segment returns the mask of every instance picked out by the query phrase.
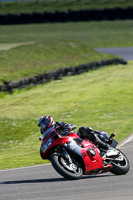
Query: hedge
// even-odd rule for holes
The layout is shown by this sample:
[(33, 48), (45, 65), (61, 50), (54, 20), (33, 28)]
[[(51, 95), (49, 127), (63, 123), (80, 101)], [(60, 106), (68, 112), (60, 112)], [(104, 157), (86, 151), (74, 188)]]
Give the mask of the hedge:
[(46, 12), (40, 13), (31, 13), (11, 14), (0, 14), (0, 24), (4, 25), (7, 24), (22, 24), (35, 23), (54, 22), (59, 22), (78, 21), (86, 21), (99, 20), (97, 21), (104, 20), (118, 20), (129, 19), (133, 19), (133, 8), (131, 7), (127, 7), (129, 8), (113, 8), (94, 10), (96, 9), (84, 10), (78, 10), (74, 11), (68, 10), (63, 12), (63, 11)]

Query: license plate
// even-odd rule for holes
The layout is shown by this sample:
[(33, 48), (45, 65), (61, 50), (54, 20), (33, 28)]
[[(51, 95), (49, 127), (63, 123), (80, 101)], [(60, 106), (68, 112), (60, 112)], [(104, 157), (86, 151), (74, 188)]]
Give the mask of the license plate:
[(111, 142), (110, 146), (115, 148), (117, 146), (118, 142), (112, 138), (112, 144)]

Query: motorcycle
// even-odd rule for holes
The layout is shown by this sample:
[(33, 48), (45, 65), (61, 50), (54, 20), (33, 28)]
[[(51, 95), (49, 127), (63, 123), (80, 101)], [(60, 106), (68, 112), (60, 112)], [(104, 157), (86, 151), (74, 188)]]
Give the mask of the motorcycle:
[(40, 155), (42, 159), (45, 159), (50, 161), (54, 169), (62, 176), (67, 179), (72, 180), (80, 179), (84, 175), (91, 175), (103, 173), (110, 172), (116, 175), (122, 175), (126, 174), (129, 170), (130, 166), (129, 167), (129, 162), (126, 156), (118, 149), (116, 147), (118, 143), (112, 138), (116, 135), (114, 133), (110, 136), (104, 132), (97, 132), (98, 137), (111, 146), (107, 151), (103, 149), (99, 148), (90, 141), (81, 139), (76, 132), (72, 132), (65, 134), (61, 131), (59, 126), (49, 128), (44, 134), (42, 138), (41, 135), (38, 139), (42, 141), (40, 149)]

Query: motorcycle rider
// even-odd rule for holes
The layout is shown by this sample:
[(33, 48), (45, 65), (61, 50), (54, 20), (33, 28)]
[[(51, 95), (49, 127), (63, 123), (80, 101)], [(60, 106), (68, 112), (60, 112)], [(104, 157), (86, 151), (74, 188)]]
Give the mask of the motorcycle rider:
[[(50, 128), (54, 126), (59, 126), (59, 130), (60, 134), (66, 135), (75, 129), (76, 129), (76, 125), (74, 124), (69, 124), (61, 121), (61, 122), (58, 121), (55, 123), (53, 118), (51, 116), (47, 115), (48, 116), (42, 116), (38, 121), (38, 126), (42, 135)], [(93, 130), (91, 127), (87, 127), (83, 126), (82, 127), (81, 126), (77, 132), (78, 136), (83, 139), (87, 139), (93, 142), (94, 144), (99, 146), (99, 147), (104, 149), (107, 150), (109, 149), (109, 145), (102, 141), (97, 135), (98, 131)]]

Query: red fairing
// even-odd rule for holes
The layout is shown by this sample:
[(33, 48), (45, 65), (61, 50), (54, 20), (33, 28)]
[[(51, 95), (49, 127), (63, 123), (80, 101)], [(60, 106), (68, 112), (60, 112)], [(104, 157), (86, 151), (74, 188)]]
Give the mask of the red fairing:
[[(99, 152), (96, 146), (90, 143), (86, 148), (82, 148), (81, 151), (82, 158), (84, 159), (85, 167), (86, 165), (85, 169), (85, 173), (86, 172), (93, 170), (98, 169), (103, 167), (103, 162), (99, 154)], [(93, 156), (91, 153), (91, 150), (95, 152)]]
[[(69, 142), (70, 138), (68, 137), (60, 137), (56, 131), (55, 129), (52, 129), (49, 133), (48, 135), (43, 141), (40, 148), (40, 154), (43, 160), (44, 159), (50, 159), (50, 151), (52, 148), (55, 149), (57, 145), (58, 146), (59, 145), (64, 146), (65, 143)], [(50, 139), (51, 144), (49, 145), (46, 144), (49, 142)]]
[(83, 164), (84, 162), (84, 174), (88, 174), (93, 171), (97, 170), (98, 174), (100, 170), (101, 172), (108, 171), (111, 169), (112, 165), (107, 165), (106, 168), (103, 164), (103, 159), (104, 158), (100, 157), (98, 148), (91, 142), (84, 140), (81, 139), (76, 133), (72, 133), (67, 136), (62, 136), (58, 134), (55, 128), (50, 128), (42, 142), (40, 149), (40, 154), (42, 158), (42, 159), (46, 159), (50, 160), (50, 158), (51, 154), (55, 151), (58, 146), (63, 146), (70, 151), (72, 151), (74, 156), (75, 155), (76, 155), (80, 157), (80, 161), (81, 159)]

